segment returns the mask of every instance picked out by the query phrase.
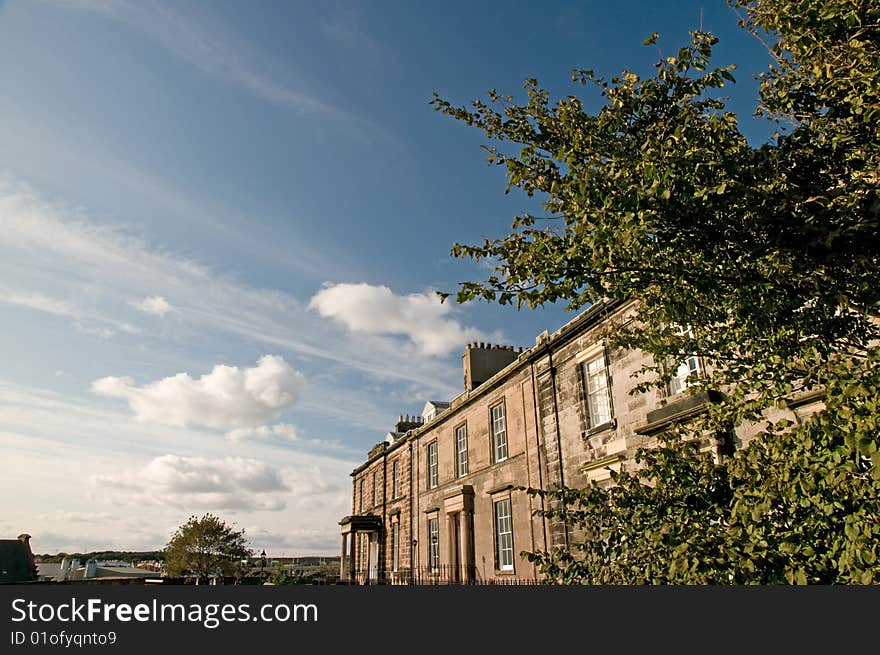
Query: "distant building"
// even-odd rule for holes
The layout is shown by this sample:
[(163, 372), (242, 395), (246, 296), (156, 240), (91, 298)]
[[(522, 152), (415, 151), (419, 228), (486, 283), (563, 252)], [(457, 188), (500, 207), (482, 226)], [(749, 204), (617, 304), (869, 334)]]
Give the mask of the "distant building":
[[(548, 490), (561, 486), (611, 485), (611, 470), (635, 470), (635, 451), (654, 443), (655, 436), (675, 424), (693, 419), (721, 397), (718, 393), (688, 393), (689, 375), (704, 373), (706, 364), (695, 355), (669, 365), (672, 380), (666, 388), (630, 395), (638, 371), (651, 362), (647, 353), (611, 348), (604, 339), (609, 323), (629, 320), (633, 304), (601, 303), (588, 309), (554, 333), (543, 332), (529, 349), (472, 342), (463, 353), (464, 392), (449, 402), (428, 401), (421, 417), (401, 417), (392, 433), (369, 451), (367, 460), (353, 471), (352, 513), (340, 521), (342, 541), (341, 578), (357, 582), (442, 582), (513, 583), (537, 579), (537, 569), (519, 554), (569, 544), (572, 538), (564, 525), (533, 514), (543, 508), (542, 500), (525, 494), (523, 487)], [(718, 457), (746, 445), (758, 428), (745, 425), (735, 431), (704, 435), (700, 448)], [(789, 409), (777, 411), (796, 421), (817, 408), (821, 398), (814, 394), (789, 403)]]
[(126, 582), (138, 581), (156, 576), (156, 572), (135, 567), (128, 563), (111, 562), (106, 563), (91, 559), (82, 564), (78, 558), (65, 557), (61, 563), (40, 563), (36, 565), (40, 581), (50, 582), (78, 583), (87, 582), (109, 582), (113, 581)]
[(29, 534), (21, 534), (16, 540), (0, 540), (0, 584), (31, 582), (38, 580), (37, 571), (29, 541), (31, 537)]

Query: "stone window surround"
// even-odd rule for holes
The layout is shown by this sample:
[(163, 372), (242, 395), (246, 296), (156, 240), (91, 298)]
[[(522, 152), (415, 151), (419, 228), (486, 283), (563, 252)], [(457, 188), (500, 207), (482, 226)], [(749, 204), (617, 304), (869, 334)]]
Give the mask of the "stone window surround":
[(594, 460), (585, 464), (580, 467), (581, 472), (585, 475), (588, 482), (593, 482), (600, 484), (611, 479), (611, 471), (620, 472), (625, 457), (623, 453), (617, 453)]
[(391, 552), (391, 571), (397, 573), (400, 567), (400, 511), (390, 514), (391, 534), (390, 544)]
[(399, 460), (401, 459), (397, 458), (391, 461), (391, 501), (401, 497), (399, 482)]
[[(498, 486), (486, 492), (490, 497), (492, 505), (493, 558), (494, 564), (494, 572), (496, 576), (516, 575), (516, 568), (515, 547), (513, 543), (514, 532), (513, 527), (513, 497), (514, 484), (507, 483)], [(499, 555), (497, 515), (497, 503), (505, 500), (508, 502), (510, 528), (511, 550), (512, 552), (510, 568), (500, 568)]]
[[(434, 508), (426, 511), (426, 537), (427, 555), (426, 559), (428, 572), (434, 573), (438, 573), (440, 569), (440, 549), (439, 508)], [(432, 523), (436, 533), (432, 535)]]
[[(455, 426), (453, 430), (455, 449), (455, 467), (456, 477), (461, 478), (469, 474), (468, 445), (467, 420)], [(459, 431), (464, 429), (464, 449), (463, 454), (464, 456), (463, 463), (461, 457), (462, 453), (459, 447)]]
[[(575, 358), (577, 369), (583, 388), (583, 395), (584, 411), (590, 425), (583, 435), (585, 439), (604, 431), (616, 429), (617, 425), (614, 408), (612, 389), (613, 381), (610, 372), (610, 364), (607, 347), (604, 341), (599, 341), (578, 353)], [(585, 374), (584, 367), (587, 363), (602, 354), (604, 358), (607, 390), (610, 415), (610, 420), (597, 425), (593, 425), (589, 407), (588, 384)]]
[[(493, 464), (505, 461), (510, 458), (507, 422), (506, 399), (503, 395), (497, 399), (488, 404), (488, 410), (490, 445), (490, 462)], [(504, 456), (500, 458), (497, 457), (498, 448), (496, 442), (496, 434), (494, 428), (493, 410), (498, 406), (502, 407), (503, 434), (504, 436)]]
[[(426, 444), (426, 488), (429, 490), (439, 487), (439, 465), (438, 442), (436, 438)], [(433, 453), (433, 462), (432, 460)]]

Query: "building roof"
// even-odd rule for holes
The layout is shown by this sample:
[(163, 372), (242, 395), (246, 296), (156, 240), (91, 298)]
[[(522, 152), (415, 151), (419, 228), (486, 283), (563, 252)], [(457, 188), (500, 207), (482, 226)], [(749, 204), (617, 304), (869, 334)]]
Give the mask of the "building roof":
[(42, 579), (48, 579), (54, 581), (60, 581), (61, 562), (40, 562), (36, 564), (38, 577)]
[[(96, 566), (94, 574), (91, 578), (85, 578), (86, 566), (79, 565), (74, 567), (66, 577), (66, 581), (81, 581), (95, 578), (106, 579), (120, 579), (143, 578), (156, 576), (156, 572), (131, 566), (116, 567), (112, 566)], [(61, 563), (37, 563), (38, 577), (57, 582), (62, 582), (60, 574)]]
[(436, 420), (418, 427), (404, 434), (404, 438), (400, 438), (388, 443), (384, 450), (371, 450), (365, 461), (354, 469), (350, 475), (355, 476), (368, 467), (381, 455), (388, 455), (391, 450), (398, 448), (411, 439), (417, 438), (426, 429), (433, 429), (437, 425), (455, 415), (459, 408), (472, 402), (488, 392), (520, 368), (541, 357), (553, 346), (558, 347), (579, 334), (583, 330), (596, 325), (632, 302), (609, 299), (593, 304), (551, 334), (548, 329), (537, 336), (535, 346), (518, 354), (517, 358), (471, 391), (465, 390), (450, 401), (428, 401), (428, 404), (438, 403), (445, 406), (442, 413), (438, 413)]
[(135, 567), (102, 567), (97, 567), (95, 577), (98, 578), (138, 578), (153, 577), (157, 574), (153, 571), (142, 569)]

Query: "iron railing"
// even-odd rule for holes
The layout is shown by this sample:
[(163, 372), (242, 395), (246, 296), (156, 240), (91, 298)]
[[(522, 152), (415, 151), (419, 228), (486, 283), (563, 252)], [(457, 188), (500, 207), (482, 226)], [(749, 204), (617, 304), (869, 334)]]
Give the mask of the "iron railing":
[(404, 569), (397, 571), (387, 571), (356, 569), (353, 573), (346, 571), (344, 577), (339, 580), (340, 584), (368, 585), (415, 585), (426, 586), (455, 585), (488, 586), (492, 585), (519, 586), (541, 585), (542, 581), (535, 578), (524, 578), (508, 572), (492, 572), (486, 575), (475, 567), (459, 567), (447, 565), (440, 565), (433, 568)]

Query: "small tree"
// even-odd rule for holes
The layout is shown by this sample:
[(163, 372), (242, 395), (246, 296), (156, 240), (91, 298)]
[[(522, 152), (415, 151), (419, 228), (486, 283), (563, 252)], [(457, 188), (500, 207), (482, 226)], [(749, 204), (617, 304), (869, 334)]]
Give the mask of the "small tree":
[(216, 516), (207, 513), (200, 518), (193, 516), (174, 532), (164, 551), (166, 571), (169, 576), (178, 576), (188, 572), (195, 574), (199, 580), (215, 573), (226, 575), (233, 573), (241, 560), (251, 556), (253, 552), (247, 545), (244, 530), (237, 531)]
[(275, 585), (286, 585), (295, 584), (297, 581), (296, 576), (288, 573), (283, 564), (278, 562), (268, 577), (268, 583)]

